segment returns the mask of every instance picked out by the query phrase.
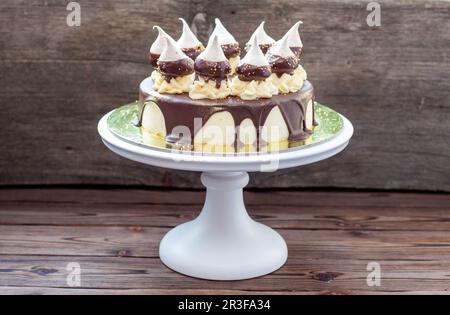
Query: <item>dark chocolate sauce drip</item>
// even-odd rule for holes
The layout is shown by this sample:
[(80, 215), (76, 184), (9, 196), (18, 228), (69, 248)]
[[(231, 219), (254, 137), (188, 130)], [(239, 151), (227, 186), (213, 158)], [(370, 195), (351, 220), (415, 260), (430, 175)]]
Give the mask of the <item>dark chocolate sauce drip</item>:
[(188, 57), (194, 61), (195, 61), (198, 56), (204, 49), (203, 47), (199, 46), (200, 47), (190, 48), (183, 48), (182, 50)]
[(271, 56), (269, 59), (269, 64), (270, 62), (272, 72), (277, 74), (279, 78), (283, 73), (292, 74), (299, 64), (299, 62), (298, 58), (294, 56), (286, 58), (278, 56)]
[(257, 66), (248, 64), (244, 64), (237, 67), (236, 72), (240, 80), (245, 81), (259, 80), (263, 80), (267, 78), (271, 75), (271, 71), (269, 66)]
[(221, 45), (222, 50), (227, 59), (229, 59), (238, 56), (240, 53), (240, 48), (238, 43), (233, 43), (235, 44), (229, 44)]
[(149, 61), (151, 65), (155, 68), (157, 68), (157, 63), (160, 56), (160, 54), (154, 54), (150, 52), (149, 55)]
[(260, 44), (259, 46), (263, 53), (266, 54), (268, 50), (272, 45), (273, 44)]
[(164, 79), (169, 83), (172, 78), (176, 77), (188, 75), (194, 73), (194, 62), (190, 58), (187, 58), (174, 61), (158, 61), (158, 66), (161, 73)]
[[(167, 132), (166, 141), (174, 143), (181, 138), (187, 138), (176, 134), (171, 134), (175, 127), (180, 126), (186, 126), (189, 130), (191, 143), (193, 143), (194, 137), (200, 127), (204, 125), (213, 114), (224, 111), (228, 111), (232, 116), (234, 120), (235, 126), (238, 126), (247, 118), (251, 119), (257, 132), (257, 141), (260, 141), (260, 129), (264, 124), (269, 114), (274, 107), (278, 106), (288, 128), (290, 141), (299, 141), (307, 139), (313, 132), (306, 128), (306, 111), (309, 101), (314, 100), (314, 91), (310, 81), (306, 81), (300, 92), (276, 95), (271, 98), (246, 101), (236, 97), (228, 97), (224, 99), (216, 100), (202, 99), (204, 100), (193, 100), (187, 94), (173, 95), (164, 94), (157, 97), (140, 92), (140, 106), (143, 110), (144, 103), (147, 101), (153, 101), (157, 103), (165, 118), (165, 124)], [(194, 124), (195, 118), (201, 118), (201, 123)], [(235, 147), (239, 145), (235, 143)]]
[[(261, 50), (265, 55), (269, 49), (272, 45), (273, 44), (259, 44), (259, 46)], [(247, 44), (245, 48), (246, 51), (248, 52), (250, 50), (251, 46), (250, 44)]]
[(296, 57), (300, 59), (301, 56), (303, 52), (303, 47), (290, 47), (290, 48), (294, 53), (296, 56)]
[(216, 62), (208, 61), (201, 59), (196, 59), (194, 67), (196, 74), (202, 78), (207, 81), (214, 80), (216, 84), (216, 88), (220, 88), (221, 81), (226, 79), (228, 74), (231, 72), (231, 67), (229, 62), (227, 61)]

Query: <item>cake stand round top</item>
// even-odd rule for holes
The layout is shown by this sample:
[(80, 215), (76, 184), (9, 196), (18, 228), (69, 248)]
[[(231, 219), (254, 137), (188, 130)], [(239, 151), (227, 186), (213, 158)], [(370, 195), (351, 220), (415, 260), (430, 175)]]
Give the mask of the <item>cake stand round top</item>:
[(333, 138), (316, 144), (268, 153), (267, 152), (231, 155), (211, 154), (192, 151), (181, 151), (162, 148), (155, 148), (141, 145), (124, 140), (110, 131), (108, 127), (107, 120), (111, 112), (102, 117), (98, 124), (98, 131), (105, 145), (114, 152), (126, 158), (142, 163), (155, 166), (173, 169), (193, 171), (212, 172), (241, 172), (274, 171), (280, 169), (293, 167), (313, 163), (330, 157), (342, 151), (347, 145), (353, 133), (353, 127), (351, 123), (348, 119), (341, 115), (343, 122), (343, 127)]

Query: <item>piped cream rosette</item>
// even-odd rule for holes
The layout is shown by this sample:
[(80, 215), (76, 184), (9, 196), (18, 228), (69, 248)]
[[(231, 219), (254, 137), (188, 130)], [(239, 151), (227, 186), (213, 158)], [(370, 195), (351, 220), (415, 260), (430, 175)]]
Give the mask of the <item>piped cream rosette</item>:
[(200, 76), (197, 80), (195, 80), (189, 92), (189, 96), (193, 99), (220, 99), (225, 98), (230, 95), (231, 89), (230, 91), (229, 83), (227, 79), (222, 80), (218, 83), (214, 80), (210, 79), (206, 79)]
[(292, 74), (283, 73), (280, 78), (277, 74), (272, 74), (270, 78), (268, 79), (271, 83), (278, 91), (278, 92), (283, 94), (291, 92), (297, 92), (302, 88), (307, 76), (306, 72), (300, 64)]

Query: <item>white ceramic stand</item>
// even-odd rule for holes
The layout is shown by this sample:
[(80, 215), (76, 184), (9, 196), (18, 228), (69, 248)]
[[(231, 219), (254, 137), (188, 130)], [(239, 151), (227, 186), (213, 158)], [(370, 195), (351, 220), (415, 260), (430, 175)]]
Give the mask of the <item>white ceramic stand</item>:
[(353, 133), (353, 128), (350, 122), (343, 116), (344, 126), (338, 135), (328, 141), (301, 148), (282, 151), (278, 153), (229, 156), (182, 153), (174, 153), (169, 150), (152, 148), (131, 143), (123, 140), (111, 133), (107, 126), (107, 114), (99, 121), (98, 130), (106, 146), (119, 155), (146, 164), (169, 168), (203, 172), (201, 179), (207, 190), (205, 203), (200, 214), (195, 220), (179, 225), (166, 234), (160, 244), (160, 257), (164, 264), (175, 271), (194, 277), (217, 280), (234, 280), (251, 278), (267, 274), (276, 270), (284, 264), (287, 258), (287, 246), (282, 237), (272, 229), (251, 219), (246, 210), (243, 199), (243, 189), (247, 184), (249, 179), (247, 171), (269, 171), (308, 164), (333, 156), (345, 148)]

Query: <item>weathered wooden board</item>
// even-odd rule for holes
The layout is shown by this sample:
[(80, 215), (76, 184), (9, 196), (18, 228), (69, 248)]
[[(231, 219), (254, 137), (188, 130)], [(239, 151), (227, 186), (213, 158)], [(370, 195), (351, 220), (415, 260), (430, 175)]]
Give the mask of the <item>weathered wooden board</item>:
[[(167, 269), (158, 259), (158, 241), (171, 227), (194, 217), (204, 195), (200, 192), (121, 190), (41, 189), (1, 189), (0, 194), (0, 293), (7, 294), (256, 294), (313, 294), (448, 293), (450, 260), (450, 238), (449, 225), (450, 195), (406, 193), (402, 194), (340, 193), (253, 192), (246, 195), (253, 217), (276, 228), (288, 242), (289, 258), (286, 265), (271, 275), (251, 280), (227, 282), (205, 281), (183, 276)], [(370, 287), (366, 285), (367, 264), (374, 261), (380, 263), (382, 275), (381, 287)], [(66, 281), (68, 274), (66, 267), (69, 262), (78, 262), (81, 267), (81, 288), (68, 288)], [(273, 207), (281, 197), (287, 206)]]
[[(324, 192), (298, 192), (276, 191), (274, 192), (245, 192), (246, 203), (252, 217), (275, 228), (312, 230), (335, 229), (343, 230), (386, 231), (398, 230), (407, 231), (450, 231), (450, 196), (423, 194), (419, 195), (401, 194), (362, 193), (346, 193), (332, 194)], [(129, 227), (139, 232), (146, 227), (172, 227), (194, 218), (201, 208), (205, 192), (177, 191), (174, 199), (174, 191), (158, 191), (132, 190), (132, 198), (123, 199), (128, 190), (119, 189), (111, 190), (95, 190), (79, 189), (76, 194), (80, 200), (73, 201), (74, 190), (65, 189), (27, 190), (15, 189), (1, 189), (0, 194), (0, 202), (2, 206), (0, 225), (15, 226), (25, 224), (29, 226), (45, 226), (49, 230), (53, 226), (100, 226)], [(344, 210), (352, 211), (350, 215), (345, 215)], [(339, 214), (333, 213), (334, 208)]]
[(355, 135), (348, 149), (338, 157), (303, 168), (254, 175), (250, 184), (255, 187), (331, 187), (436, 190), (450, 191), (450, 58), (450, 3), (446, 1), (381, 1), (381, 26), (372, 28), (366, 24), (366, 1), (297, 1), (291, 0), (269, 1), (174, 1), (107, 1), (81, 0), (81, 27), (67, 27), (66, 22), (66, 1), (25, 1), (3, 0), (0, 4), (0, 96), (2, 111), (0, 118), (0, 185), (40, 184), (86, 184), (143, 185), (177, 187), (200, 187), (197, 174), (164, 170), (140, 165), (115, 156), (102, 145), (96, 132), (96, 123), (102, 114), (116, 106), (137, 99), (137, 84), (151, 72), (146, 60), (149, 44), (156, 38), (151, 25), (159, 24), (176, 37), (180, 34), (179, 15), (191, 21), (196, 17), (196, 25), (204, 41), (210, 29), (212, 20), (217, 15), (242, 44), (260, 21), (265, 18), (268, 32), (278, 38), (298, 18), (304, 21), (302, 36), (305, 45), (304, 66), (316, 88), (318, 100), (330, 105), (350, 118), (355, 126)]

